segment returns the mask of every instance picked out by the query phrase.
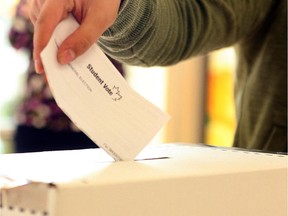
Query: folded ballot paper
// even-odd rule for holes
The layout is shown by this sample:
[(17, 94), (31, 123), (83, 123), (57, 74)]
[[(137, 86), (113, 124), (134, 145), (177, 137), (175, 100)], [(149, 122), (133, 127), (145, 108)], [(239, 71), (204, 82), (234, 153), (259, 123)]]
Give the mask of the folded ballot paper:
[(57, 26), (48, 44), (40, 55), (42, 59), (49, 85), (57, 103), (75, 124), (99, 146), (112, 156), (116, 160), (133, 160), (140, 152), (152, 139), (167, 121), (170, 117), (157, 107), (149, 102), (133, 90), (97, 45), (95, 44), (85, 53), (67, 65), (61, 65), (57, 62), (56, 53), (59, 46), (65, 38), (78, 28), (79, 25), (73, 17), (69, 16)]

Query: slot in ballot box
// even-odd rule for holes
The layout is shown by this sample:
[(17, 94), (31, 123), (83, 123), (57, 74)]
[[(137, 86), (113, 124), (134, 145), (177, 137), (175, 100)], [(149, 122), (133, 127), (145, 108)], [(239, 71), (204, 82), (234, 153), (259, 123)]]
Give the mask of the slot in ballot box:
[(15, 183), (15, 187), (2, 189), (0, 209), (1, 216), (49, 216), (190, 216), (194, 215), (199, 216), (287, 216), (287, 155), (255, 152), (226, 148), (208, 147), (203, 145), (183, 144), (148, 145), (135, 161), (127, 161), (115, 162), (101, 149), (95, 149), (33, 153), (0, 155), (0, 176), (8, 178)]

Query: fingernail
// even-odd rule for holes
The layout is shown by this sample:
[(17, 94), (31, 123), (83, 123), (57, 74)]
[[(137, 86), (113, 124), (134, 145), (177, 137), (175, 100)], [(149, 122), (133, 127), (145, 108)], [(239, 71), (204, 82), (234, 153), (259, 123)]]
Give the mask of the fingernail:
[(76, 56), (74, 51), (70, 49), (69, 49), (67, 50), (66, 50), (59, 55), (59, 61), (61, 64), (65, 64), (69, 63), (74, 60)]
[(41, 63), (37, 60), (34, 60), (35, 69), (36, 73), (41, 74), (43, 71), (43, 67)]

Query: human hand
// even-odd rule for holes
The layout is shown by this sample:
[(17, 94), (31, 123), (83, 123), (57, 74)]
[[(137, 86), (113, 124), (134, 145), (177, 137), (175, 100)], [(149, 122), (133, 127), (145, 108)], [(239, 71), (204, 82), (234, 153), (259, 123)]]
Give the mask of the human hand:
[(58, 62), (61, 64), (67, 64), (89, 49), (112, 24), (116, 19), (120, 4), (120, 0), (61, 0), (57, 1), (53, 0), (31, 0), (30, 18), (34, 26), (34, 49), (33, 53), (36, 71), (39, 73), (45, 72), (41, 61), (40, 54), (47, 44), (57, 24), (71, 13), (73, 14), (75, 18), (80, 24), (79, 28), (63, 41), (58, 50), (57, 55)]

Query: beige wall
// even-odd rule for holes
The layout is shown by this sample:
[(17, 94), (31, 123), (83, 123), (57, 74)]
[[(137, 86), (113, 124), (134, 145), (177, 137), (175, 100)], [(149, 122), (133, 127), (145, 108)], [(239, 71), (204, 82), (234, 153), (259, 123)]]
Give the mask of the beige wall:
[(167, 103), (166, 107), (167, 111), (171, 116), (171, 118), (164, 130), (164, 142), (181, 142), (198, 143), (204, 141), (204, 129), (205, 97), (206, 57), (199, 57), (197, 58), (190, 59), (168, 68), (167, 83), (167, 92), (166, 99)]

